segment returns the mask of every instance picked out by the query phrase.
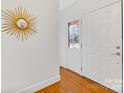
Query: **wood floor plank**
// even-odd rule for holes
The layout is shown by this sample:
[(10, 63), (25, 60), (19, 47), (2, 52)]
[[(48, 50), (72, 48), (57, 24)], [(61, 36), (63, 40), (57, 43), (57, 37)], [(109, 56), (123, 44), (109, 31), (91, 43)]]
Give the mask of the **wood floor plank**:
[(71, 71), (62, 67), (61, 66), (60, 71), (61, 81), (54, 84), (50, 86), (36, 92), (34, 93), (118, 93), (114, 91), (101, 85), (90, 80), (84, 77), (82, 77)]

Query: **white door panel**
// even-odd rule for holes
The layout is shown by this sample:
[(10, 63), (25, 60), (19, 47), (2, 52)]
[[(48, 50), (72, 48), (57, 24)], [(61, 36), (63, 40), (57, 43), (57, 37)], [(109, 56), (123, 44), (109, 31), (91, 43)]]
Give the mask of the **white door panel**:
[(82, 52), (82, 67), (83, 69), (81, 74), (91, 79), (108, 87), (112, 89), (121, 93), (122, 83), (121, 84), (122, 76), (122, 37), (121, 16), (121, 2), (118, 2), (118, 3), (105, 7), (94, 12), (88, 14), (82, 17), (82, 23), (83, 21), (82, 28), (82, 45), (83, 43)]
[(81, 50), (79, 49), (68, 49), (68, 64), (67, 68), (68, 68), (80, 74), (81, 72)]

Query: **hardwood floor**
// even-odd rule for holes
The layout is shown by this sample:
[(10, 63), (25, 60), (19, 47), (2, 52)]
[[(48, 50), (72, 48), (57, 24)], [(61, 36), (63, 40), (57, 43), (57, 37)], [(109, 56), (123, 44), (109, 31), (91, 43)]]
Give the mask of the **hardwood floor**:
[(50, 86), (36, 92), (34, 93), (118, 93), (116, 92), (115, 92), (112, 90), (104, 87), (92, 81), (87, 79), (84, 77), (82, 77), (75, 73), (67, 69), (65, 69), (61, 67), (60, 69), (61, 81), (54, 84)]

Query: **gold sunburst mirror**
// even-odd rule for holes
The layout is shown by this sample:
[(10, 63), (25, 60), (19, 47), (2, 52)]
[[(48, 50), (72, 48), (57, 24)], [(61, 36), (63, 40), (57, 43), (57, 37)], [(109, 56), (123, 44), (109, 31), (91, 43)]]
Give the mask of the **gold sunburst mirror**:
[(13, 10), (9, 9), (6, 9), (4, 12), (2, 9), (2, 17), (4, 21), (2, 25), (2, 32), (6, 32), (4, 33), (11, 35), (9, 36), (14, 36), (19, 40), (23, 40), (21, 41), (25, 40), (31, 36), (32, 36), (37, 33), (36, 21), (36, 17), (34, 17), (30, 14), (29, 13), (26, 9), (21, 6), (18, 7)]

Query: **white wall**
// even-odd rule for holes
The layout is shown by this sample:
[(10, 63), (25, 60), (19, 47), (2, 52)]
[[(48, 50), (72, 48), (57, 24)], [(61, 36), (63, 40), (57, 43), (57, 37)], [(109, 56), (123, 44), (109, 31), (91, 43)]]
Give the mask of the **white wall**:
[(121, 1), (119, 0), (80, 0), (75, 3), (62, 10), (60, 13), (60, 47), (61, 45), (60, 50), (60, 52), (61, 56), (60, 54), (61, 63), (60, 63), (61, 65), (66, 67), (67, 65), (67, 48), (68, 50), (67, 45), (68, 45), (67, 42), (68, 44), (67, 40), (68, 42), (67, 37), (68, 39), (67, 35), (68, 31), (67, 30), (67, 24), (68, 20), (75, 18), (81, 18), (81, 16), (89, 12), (93, 11), (97, 9), (113, 3), (116, 2)]
[[(2, 0), (2, 9), (13, 9), (19, 5), (23, 5), (23, 7), (27, 8), (29, 11), (31, 13), (37, 17), (38, 17), (37, 24), (39, 32), (34, 36), (23, 42), (17, 40), (13, 37), (9, 36), (4, 33), (2, 33), (2, 93), (15, 93), (15, 92), (27, 87), (28, 87), (41, 82), (42, 84), (42, 81), (47, 80), (54, 77), (59, 76), (58, 59), (58, 33), (58, 11), (59, 7), (58, 4), (59, 4), (58, 0)], [(30, 92), (25, 92), (28, 93), (32, 93)]]

